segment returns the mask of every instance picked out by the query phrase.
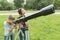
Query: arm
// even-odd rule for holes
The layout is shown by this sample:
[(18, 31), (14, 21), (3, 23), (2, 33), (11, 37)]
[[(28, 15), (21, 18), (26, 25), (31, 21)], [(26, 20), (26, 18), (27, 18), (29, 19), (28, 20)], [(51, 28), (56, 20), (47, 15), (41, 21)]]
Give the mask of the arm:
[(9, 28), (7, 22), (5, 20), (4, 25), (5, 32), (9, 31)]
[(12, 24), (12, 26), (9, 30), (10, 33), (15, 27), (16, 29), (16, 25), (14, 24)]
[(29, 25), (28, 22), (28, 21), (24, 23), (28, 26)]
[(24, 23), (26, 24), (26, 25), (30, 27), (30, 30), (32, 26), (30, 25), (28, 21)]

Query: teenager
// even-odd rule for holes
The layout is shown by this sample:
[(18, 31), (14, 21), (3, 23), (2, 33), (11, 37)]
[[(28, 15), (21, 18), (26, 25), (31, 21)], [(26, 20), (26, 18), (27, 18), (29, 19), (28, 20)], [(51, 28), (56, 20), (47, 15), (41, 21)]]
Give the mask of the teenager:
[[(19, 28), (17, 28), (23, 32), (23, 36), (21, 32), (20, 32), (19, 36), (20, 40), (24, 40), (22, 39), (27, 40), (29, 40), (28, 31), (28, 21), (23, 22), (25, 21), (21, 21), (19, 24)], [(25, 10), (23, 8), (19, 8), (18, 11), (19, 17), (17, 18), (21, 18), (26, 17), (25, 14)]]

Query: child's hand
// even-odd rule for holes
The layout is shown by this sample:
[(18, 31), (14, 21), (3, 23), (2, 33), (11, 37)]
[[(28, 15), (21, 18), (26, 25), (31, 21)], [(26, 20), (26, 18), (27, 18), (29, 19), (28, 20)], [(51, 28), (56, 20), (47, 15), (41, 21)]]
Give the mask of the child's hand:
[(12, 32), (12, 29), (10, 29), (9, 32)]
[(17, 29), (17, 27), (14, 28)]
[(14, 28), (15, 27), (11, 27), (9, 30), (9, 32), (12, 32)]

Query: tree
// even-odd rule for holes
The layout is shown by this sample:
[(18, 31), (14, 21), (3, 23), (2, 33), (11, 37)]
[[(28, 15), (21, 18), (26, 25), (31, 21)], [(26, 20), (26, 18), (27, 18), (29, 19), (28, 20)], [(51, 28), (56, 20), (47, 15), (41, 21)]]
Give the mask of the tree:
[(0, 10), (11, 10), (15, 9), (15, 8), (14, 4), (10, 3), (5, 0), (6, 1), (2, 0), (0, 2)]
[(14, 5), (17, 7), (15, 8), (19, 8), (23, 6), (22, 5), (24, 1), (25, 0), (14, 0)]
[(25, 9), (33, 9), (34, 4), (33, 6), (33, 4), (35, 0), (27, 0), (27, 2), (25, 6)]
[[(37, 9), (38, 10), (44, 7), (53, 3), (53, 0), (27, 0), (27, 4), (23, 7), (26, 9)], [(19, 8), (23, 6), (22, 4), (24, 0), (14, 0), (14, 3), (17, 8)], [(55, 0), (55, 4), (54, 2), (55, 6), (55, 8), (58, 9), (60, 9), (60, 0)]]
[[(38, 10), (51, 4), (52, 4), (52, 0), (39, 0), (41, 1), (37, 0), (36, 1), (36, 5), (37, 5), (36, 9)], [(35, 3), (35, 2), (34, 1), (34, 3)], [(37, 2), (38, 2), (38, 3), (37, 4)]]
[(8, 10), (15, 10), (17, 8), (13, 5), (15, 4), (9, 3), (6, 8)]
[(32, 9), (37, 9), (38, 10), (50, 4), (52, 4), (52, 0), (28, 0), (26, 5), (25, 8), (29, 9), (27, 8)]
[(60, 0), (55, 0), (55, 7), (56, 9), (60, 9)]

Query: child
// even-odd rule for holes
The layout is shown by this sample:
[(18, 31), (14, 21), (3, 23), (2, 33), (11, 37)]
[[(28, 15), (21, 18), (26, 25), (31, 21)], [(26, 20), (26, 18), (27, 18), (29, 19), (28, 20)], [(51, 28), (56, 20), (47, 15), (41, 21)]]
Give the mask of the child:
[(11, 39), (12, 40), (14, 40), (14, 32), (13, 28), (14, 30), (14, 26), (13, 22), (15, 18), (11, 15), (10, 14), (7, 20), (7, 21), (4, 22), (4, 27), (5, 31), (4, 40), (9, 40), (9, 35)]
[[(28, 22), (26, 20), (25, 22), (21, 21), (19, 24), (19, 30), (21, 30), (23, 32), (24, 36), (24, 38), (21, 32), (20, 33), (19, 35), (20, 39), (21, 40), (25, 39), (23, 40), (29, 40), (28, 35)], [(19, 8), (18, 11), (19, 17), (17, 18), (21, 18), (25, 17), (25, 10), (23, 8)]]

